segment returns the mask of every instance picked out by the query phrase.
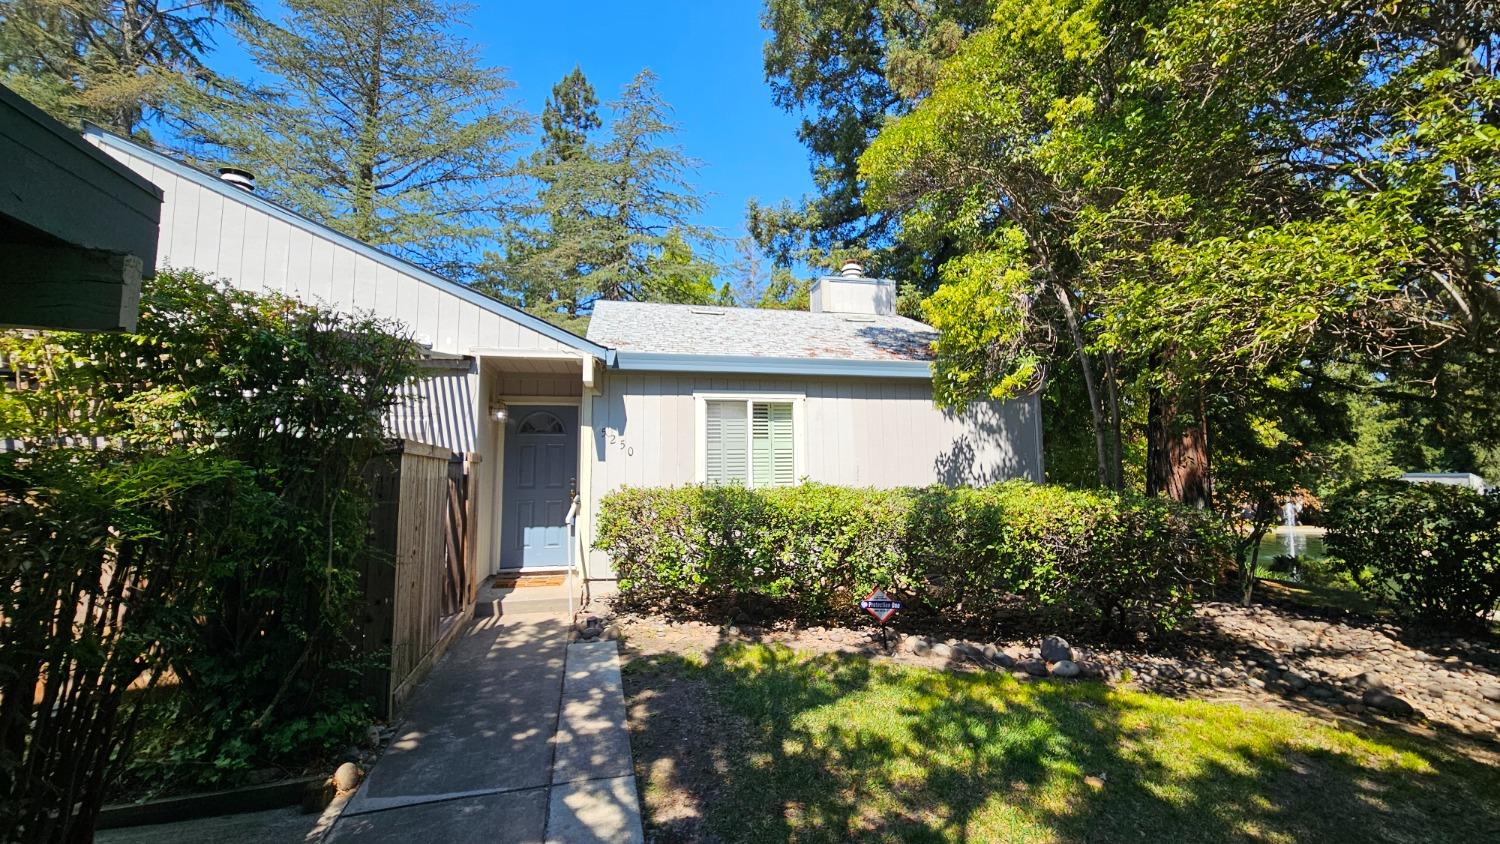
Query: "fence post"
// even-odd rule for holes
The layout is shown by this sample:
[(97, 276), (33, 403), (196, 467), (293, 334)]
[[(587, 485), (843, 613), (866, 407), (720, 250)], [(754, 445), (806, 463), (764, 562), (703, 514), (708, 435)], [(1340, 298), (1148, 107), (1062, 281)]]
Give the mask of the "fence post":
[(357, 624), (360, 657), (371, 664), (362, 673), (361, 694), (373, 703), (377, 717), (390, 716), (391, 663), (389, 652), (393, 645), (398, 530), (401, 501), (401, 447), (396, 444), (367, 462), (362, 472), (374, 501), (370, 517), (370, 535), (362, 561), (361, 583), (364, 602)]

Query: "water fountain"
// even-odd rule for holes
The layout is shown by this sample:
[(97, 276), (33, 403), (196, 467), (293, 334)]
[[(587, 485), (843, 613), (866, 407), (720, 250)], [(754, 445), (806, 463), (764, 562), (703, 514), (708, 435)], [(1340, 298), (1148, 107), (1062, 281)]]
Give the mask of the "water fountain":
[(1283, 525), (1281, 533), (1286, 555), (1296, 558), (1300, 556), (1305, 547), (1305, 543), (1297, 530), (1297, 515), (1300, 508), (1293, 500), (1287, 500), (1282, 507)]

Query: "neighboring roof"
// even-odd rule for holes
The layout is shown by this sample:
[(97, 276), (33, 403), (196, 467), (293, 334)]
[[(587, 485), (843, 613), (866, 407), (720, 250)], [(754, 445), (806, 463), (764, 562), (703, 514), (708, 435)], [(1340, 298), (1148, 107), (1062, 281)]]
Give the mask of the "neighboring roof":
[(674, 371), (753, 372), (784, 374), (841, 374), (880, 377), (930, 377), (931, 345), (938, 335), (930, 326), (901, 316), (895, 316), (606, 301), (595, 302), (587, 339), (615, 350), (619, 369)]
[(129, 168), (83, 140), (81, 136), (8, 88), (0, 85), (0, 160), (6, 164), (0, 196), (0, 241), (6, 274), (0, 281), (0, 300), (6, 303), (3, 321), (8, 326), (78, 330), (133, 330), (136, 324), (141, 277), (154, 274), (162, 199), (162, 191)]
[(132, 141), (123, 138), (86, 123), (83, 134), (109, 147), (144, 158), (153, 164), (234, 201), (269, 214), (313, 235), (338, 244), (390, 268), (592, 356), (606, 358), (609, 350), (535, 316), (486, 296), (465, 285), (439, 276), (416, 265), (298, 214), (259, 195), (245, 191), (209, 174)]

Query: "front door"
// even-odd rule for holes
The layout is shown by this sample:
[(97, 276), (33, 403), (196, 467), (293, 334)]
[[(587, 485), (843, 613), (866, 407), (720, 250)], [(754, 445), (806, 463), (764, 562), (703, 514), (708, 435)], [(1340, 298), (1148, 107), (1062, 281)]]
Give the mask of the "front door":
[(562, 566), (569, 562), (569, 533), (566, 520), (577, 476), (578, 444), (578, 408), (574, 406), (523, 406), (512, 408), (507, 424), (504, 452), (504, 464), (501, 567), (505, 569)]

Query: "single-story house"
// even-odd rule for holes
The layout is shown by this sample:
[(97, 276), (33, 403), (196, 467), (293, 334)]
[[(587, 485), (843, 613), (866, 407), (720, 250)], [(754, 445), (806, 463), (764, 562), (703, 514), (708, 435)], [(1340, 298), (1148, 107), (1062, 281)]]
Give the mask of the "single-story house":
[[(244, 289), (275, 292), (399, 319), (448, 366), (423, 382), (390, 422), (396, 433), (461, 452), (478, 452), (483, 480), (476, 499), (478, 574), (563, 568), (591, 542), (599, 500), (620, 487), (701, 483), (791, 484), (803, 480), (862, 486), (983, 483), (1014, 477), (1043, 478), (1038, 398), (981, 403), (955, 414), (932, 404), (930, 327), (893, 313), (895, 289), (890, 281), (865, 278), (856, 265), (819, 280), (812, 289), (812, 312), (612, 302), (596, 303), (587, 337), (581, 337), (302, 217), (256, 194), (248, 174), (233, 170), (218, 178), (124, 139), (91, 128), (88, 138), (165, 192), (159, 250), (161, 265), (202, 270)], [(611, 579), (610, 562), (595, 550), (581, 559), (590, 578)], [(570, 542), (565, 520), (577, 490), (579, 543)]]
[(0, 86), (0, 161), (4, 162), (0, 194), (0, 260), (6, 271), (0, 275), (0, 327), (47, 328), (87, 331), (132, 331), (137, 319), (141, 279), (154, 273), (162, 193), (144, 177), (87, 143), (82, 137), (7, 88)]

